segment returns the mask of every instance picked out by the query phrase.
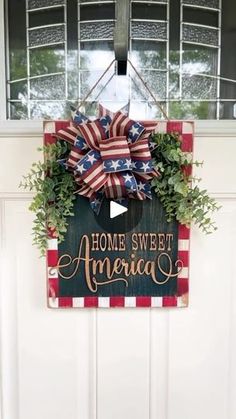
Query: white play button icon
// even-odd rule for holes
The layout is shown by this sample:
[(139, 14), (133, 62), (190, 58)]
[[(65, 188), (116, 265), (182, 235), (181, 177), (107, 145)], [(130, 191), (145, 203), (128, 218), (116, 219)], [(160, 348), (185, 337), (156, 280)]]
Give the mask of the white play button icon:
[(122, 205), (118, 204), (117, 202), (111, 201), (110, 202), (110, 218), (114, 218), (128, 211), (128, 209)]

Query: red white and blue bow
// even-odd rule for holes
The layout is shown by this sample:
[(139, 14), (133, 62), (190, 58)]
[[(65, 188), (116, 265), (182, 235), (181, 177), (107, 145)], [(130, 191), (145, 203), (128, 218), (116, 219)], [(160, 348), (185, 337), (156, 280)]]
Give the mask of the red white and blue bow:
[(95, 213), (99, 213), (100, 208), (103, 197), (114, 200), (123, 201), (122, 204), (126, 204), (128, 198), (143, 200), (147, 198), (152, 199), (150, 180), (154, 177), (158, 176), (158, 172), (154, 169), (151, 156), (151, 147), (149, 138), (156, 128), (157, 123), (145, 121), (141, 123), (130, 119), (129, 117), (120, 111), (114, 114), (106, 112), (105, 115), (103, 110), (103, 116), (93, 121), (91, 121), (80, 112), (76, 112), (73, 117), (73, 124), (64, 129), (57, 132), (56, 136), (70, 143), (71, 149), (68, 157), (64, 163), (68, 168), (74, 172), (75, 181), (78, 185), (77, 193), (89, 198), (92, 209)]

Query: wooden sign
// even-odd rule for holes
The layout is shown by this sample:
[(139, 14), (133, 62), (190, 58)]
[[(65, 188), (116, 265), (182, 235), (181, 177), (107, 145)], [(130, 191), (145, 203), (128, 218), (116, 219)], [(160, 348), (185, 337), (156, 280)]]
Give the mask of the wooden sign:
[[(50, 308), (127, 307), (185, 307), (188, 303), (189, 245), (189, 229), (175, 221), (168, 223), (166, 219), (166, 215), (158, 198), (154, 194), (153, 199), (144, 201), (130, 200), (127, 212), (114, 218), (110, 218), (110, 201), (104, 199), (99, 215), (95, 215), (91, 209), (87, 198), (78, 196), (75, 202), (74, 211), (74, 216), (69, 218), (69, 225), (64, 242), (58, 245), (57, 239), (49, 239), (47, 256), (48, 266), (48, 304)], [(55, 132), (55, 127), (48, 125), (49, 129), (46, 135), (49, 140), (50, 132)]]

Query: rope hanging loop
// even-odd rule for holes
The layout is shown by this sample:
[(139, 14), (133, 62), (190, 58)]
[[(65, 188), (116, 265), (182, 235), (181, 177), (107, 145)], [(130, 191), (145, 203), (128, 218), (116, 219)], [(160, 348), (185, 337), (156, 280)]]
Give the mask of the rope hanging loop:
[[(170, 120), (165, 110), (161, 104), (159, 100), (157, 100), (157, 99), (146, 82), (145, 82), (143, 78), (134, 65), (129, 58), (127, 61), (138, 77), (142, 83), (145, 88), (152, 98), (155, 104), (162, 114), (166, 120)], [(102, 74), (89, 91), (86, 95), (77, 106), (77, 110), (79, 110), (86, 102), (88, 98), (92, 93), (103, 78), (112, 66), (113, 64), (118, 62), (114, 58)]]

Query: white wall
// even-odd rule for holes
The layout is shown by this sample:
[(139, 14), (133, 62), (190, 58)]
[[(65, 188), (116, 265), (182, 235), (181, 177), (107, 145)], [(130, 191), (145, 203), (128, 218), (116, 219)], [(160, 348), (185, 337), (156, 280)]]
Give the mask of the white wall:
[(111, 309), (51, 310), (46, 307), (46, 288), (45, 261), (38, 258), (37, 250), (31, 245), (31, 228), (32, 216), (27, 209), (31, 195), (18, 190), (21, 175), (26, 173), (30, 165), (38, 156), (36, 149), (42, 142), (41, 123), (32, 121), (8, 121), (0, 125), (0, 199), (1, 257), (0, 261), (1, 279), (1, 367), (2, 419), (221, 419), (236, 419), (236, 332), (235, 271), (236, 249), (235, 241), (236, 225), (236, 177), (235, 166), (236, 144), (236, 121), (198, 121), (196, 129), (195, 158), (206, 161), (199, 174), (203, 179), (202, 184), (223, 205), (216, 217), (218, 230), (213, 236), (205, 236), (196, 229), (192, 230), (191, 251), (190, 306), (184, 309)]

